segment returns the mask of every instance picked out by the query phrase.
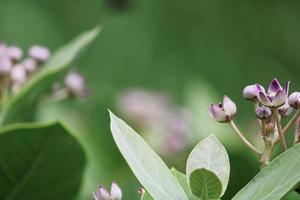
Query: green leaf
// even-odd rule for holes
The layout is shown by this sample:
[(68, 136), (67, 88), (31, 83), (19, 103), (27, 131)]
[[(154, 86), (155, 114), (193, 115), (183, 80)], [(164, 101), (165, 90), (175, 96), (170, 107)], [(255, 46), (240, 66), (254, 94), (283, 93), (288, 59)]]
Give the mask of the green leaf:
[(203, 200), (217, 199), (221, 196), (222, 188), (222, 184), (219, 178), (211, 171), (201, 168), (202, 169), (197, 169), (192, 172), (189, 179), (191, 190), (195, 196), (199, 197)]
[(278, 200), (282, 198), (286, 194), (294, 188), (300, 183), (300, 175), (299, 171), (300, 167), (300, 156), (299, 158), (300, 150), (300, 144), (297, 144), (286, 151), (270, 162), (269, 166), (264, 168), (254, 177), (252, 181), (248, 183), (245, 187), (236, 194), (233, 200)]
[(180, 172), (174, 168), (172, 168), (171, 171), (172, 173), (175, 177), (183, 189), (189, 200), (198, 200), (199, 198), (194, 196), (191, 191), (191, 190), (187, 181), (186, 175)]
[(3, 107), (0, 118), (0, 124), (9, 124), (13, 122), (27, 121), (32, 115), (35, 107), (39, 98), (40, 98), (48, 92), (49, 92), (53, 84), (67, 72), (67, 68), (70, 64), (83, 48), (96, 38), (99, 33), (101, 29), (97, 26), (95, 29), (83, 33), (66, 45), (58, 50), (52, 57), (30, 81), (24, 86), (20, 92), (6, 103)]
[(73, 200), (76, 196), (79, 190), (85, 163), (85, 156), (82, 148), (75, 138), (69, 134), (68, 130), (59, 123), (53, 123), (49, 124), (18, 124), (6, 127), (0, 131), (0, 200), (13, 200), (17, 199), (28, 200), (52, 200), (56, 199)]
[(188, 200), (182, 188), (166, 165), (161, 159), (141, 137), (130, 127), (123, 121), (110, 112), (111, 124), (111, 131), (115, 141), (120, 151), (124, 157), (133, 172), (137, 178), (144, 187), (151, 195), (155, 200)]
[[(192, 151), (188, 158), (186, 170), (187, 177), (190, 185), (191, 190), (194, 195), (198, 197), (207, 197), (213, 199), (221, 197), (224, 193), (226, 189), (229, 179), (230, 166), (229, 162), (229, 158), (227, 153), (224, 147), (214, 135), (210, 135), (210, 136), (201, 141)], [(205, 190), (202, 189), (205, 188)]]
[(141, 200), (153, 200), (153, 199), (147, 191), (145, 191), (141, 198)]

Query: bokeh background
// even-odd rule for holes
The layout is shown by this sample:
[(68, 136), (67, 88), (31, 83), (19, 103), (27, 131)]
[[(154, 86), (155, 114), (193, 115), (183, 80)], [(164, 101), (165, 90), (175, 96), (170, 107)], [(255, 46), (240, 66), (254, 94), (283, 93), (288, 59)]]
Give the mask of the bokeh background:
[[(16, 44), (26, 49), (33, 44), (39, 44), (47, 46), (53, 51), (81, 32), (99, 24), (103, 26), (103, 31), (93, 44), (77, 59), (73, 66), (85, 75), (88, 85), (92, 92), (90, 99), (83, 102), (66, 100), (59, 102), (42, 101), (39, 105), (39, 111), (36, 117), (37, 120), (61, 119), (74, 129), (86, 151), (88, 162), (81, 191), (78, 199), (92, 199), (91, 192), (95, 190), (100, 183), (108, 188), (112, 180), (116, 180), (123, 189), (125, 199), (138, 199), (137, 190), (141, 187), (126, 164), (113, 141), (109, 128), (108, 108), (127, 121), (147, 139), (170, 166), (172, 165), (184, 172), (184, 163), (192, 147), (211, 133), (215, 133), (225, 146), (229, 153), (231, 165), (231, 176), (227, 191), (223, 199), (229, 199), (249, 181), (259, 170), (257, 158), (244, 147), (226, 124), (215, 123), (208, 115), (207, 108), (210, 102), (220, 101), (224, 93), (228, 95), (239, 105), (236, 120), (249, 139), (260, 145), (252, 104), (242, 99), (241, 92), (245, 85), (259, 82), (265, 85), (275, 76), (281, 81), (292, 80), (291, 88), (296, 91), (300, 86), (299, 73), (300, 55), (300, 1), (253, 1), (191, 0), (187, 1), (173, 0), (153, 0), (149, 1), (133, 0), (0, 0), (0, 39), (10, 44)], [(184, 145), (178, 152), (165, 153), (160, 147), (168, 144), (168, 139), (162, 144), (156, 141), (164, 137), (164, 130), (156, 132), (156, 128), (149, 130), (133, 120), (120, 103), (124, 93), (134, 90), (148, 95), (161, 94), (167, 97), (167, 109), (183, 110), (189, 117), (183, 140), (175, 140), (175, 144)], [(285, 199), (299, 199), (296, 194), (291, 193)], [(150, 102), (141, 102), (146, 105)], [(156, 121), (150, 122), (155, 125)]]

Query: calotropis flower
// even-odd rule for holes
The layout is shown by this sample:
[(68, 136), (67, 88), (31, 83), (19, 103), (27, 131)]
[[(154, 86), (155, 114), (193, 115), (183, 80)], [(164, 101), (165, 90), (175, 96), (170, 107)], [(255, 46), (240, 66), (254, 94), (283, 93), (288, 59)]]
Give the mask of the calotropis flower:
[(271, 117), (272, 113), (272, 110), (271, 112), (270, 108), (263, 106), (259, 107), (256, 109), (256, 115), (258, 119), (266, 119)]
[(213, 104), (210, 105), (209, 109), (209, 113), (212, 118), (219, 122), (226, 122), (230, 121), (233, 116), (235, 115), (237, 110), (236, 105), (229, 97), (225, 95), (223, 99), (223, 103)]
[(273, 79), (270, 83), (267, 94), (264, 89), (265, 88), (258, 87), (257, 94), (259, 100), (264, 106), (271, 107), (279, 107), (283, 105), (284, 105), (287, 100), (289, 87), (289, 80), (286, 84), (285, 87), (282, 87), (278, 81), (277, 79)]
[(122, 192), (120, 188), (117, 184), (117, 183), (113, 181), (111, 187), (110, 192), (107, 191), (104, 187), (100, 186), (99, 187), (96, 193), (93, 193), (94, 200), (121, 200), (122, 198)]

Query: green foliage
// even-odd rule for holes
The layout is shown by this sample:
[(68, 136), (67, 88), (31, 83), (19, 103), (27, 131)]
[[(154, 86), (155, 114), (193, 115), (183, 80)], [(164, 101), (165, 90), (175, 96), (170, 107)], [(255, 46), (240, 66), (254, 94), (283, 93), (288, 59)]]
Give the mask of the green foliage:
[(52, 123), (50, 124), (15, 124), (2, 129), (0, 133), (0, 199), (5, 200), (21, 199), (24, 200), (51, 200), (56, 199), (73, 200), (76, 196), (79, 189), (83, 171), (85, 164), (85, 155), (80, 145), (74, 137), (70, 135), (68, 130), (59, 123)]
[(155, 200), (188, 200), (183, 190), (164, 162), (161, 159), (140, 136), (130, 127), (123, 121), (110, 112), (111, 124), (111, 131), (115, 141), (119, 149), (126, 160), (128, 164), (137, 178), (140, 182), (151, 195)]
[(5, 103), (2, 109), (0, 117), (0, 124), (4, 125), (9, 124), (15, 122), (28, 121), (32, 117), (34, 109), (36, 105), (38, 100), (50, 90), (52, 85), (61, 77), (64, 75), (67, 70), (67, 68), (74, 59), (83, 48), (96, 38), (100, 31), (100, 27), (96, 27), (96, 28), (90, 31), (83, 33), (76, 38), (72, 41), (57, 51), (47, 63), (42, 68), (42, 70), (29, 81), (16, 96), (14, 96)]
[(181, 186), (185, 192), (189, 200), (197, 200), (200, 198), (195, 197), (192, 193), (188, 183), (187, 180), (186, 175), (180, 172), (174, 168), (172, 168), (171, 171), (173, 175), (174, 175)]
[(249, 183), (240, 191), (234, 196), (233, 200), (278, 200), (282, 198), (286, 194), (293, 189), (299, 184), (300, 180), (300, 172), (299, 174), (300, 162), (299, 156), (300, 148), (300, 144), (299, 144), (292, 147), (288, 150), (280, 155), (276, 158), (266, 167), (259, 172), (253, 179), (250, 183)]
[(194, 148), (189, 156), (187, 163), (186, 172), (189, 183), (193, 194), (199, 197), (208, 197), (213, 199), (218, 198), (223, 195), (226, 189), (228, 182), (230, 169), (229, 158), (226, 151), (224, 147), (213, 134), (202, 141)]

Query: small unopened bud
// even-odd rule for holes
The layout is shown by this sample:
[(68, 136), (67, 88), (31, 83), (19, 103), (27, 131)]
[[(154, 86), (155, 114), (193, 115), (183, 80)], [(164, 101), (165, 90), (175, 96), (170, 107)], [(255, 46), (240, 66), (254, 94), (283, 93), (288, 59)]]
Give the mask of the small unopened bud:
[(15, 46), (11, 46), (9, 47), (8, 47), (6, 51), (7, 51), (7, 56), (14, 61), (17, 61), (21, 59), (23, 55), (23, 53), (21, 49), (19, 47)]
[(254, 85), (250, 85), (246, 86), (243, 90), (243, 97), (247, 100), (252, 100), (256, 99), (256, 86)]
[(66, 88), (72, 97), (73, 96), (85, 97), (89, 95), (88, 90), (85, 84), (85, 80), (83, 76), (80, 74), (76, 72), (72, 71), (73, 72), (69, 72), (65, 78), (65, 84)]
[(43, 62), (47, 60), (50, 56), (50, 51), (45, 47), (37, 45), (32, 46), (29, 50), (29, 56), (34, 59), (38, 61), (39, 62)]
[(32, 73), (36, 70), (37, 66), (37, 63), (34, 59), (28, 58), (24, 60), (23, 60), (21, 64), (22, 64), (22, 65), (28, 73)]
[(121, 200), (122, 198), (122, 192), (119, 186), (114, 182), (112, 182), (111, 189), (109, 193), (103, 186), (98, 187), (98, 189), (96, 193), (93, 193), (94, 200)]
[(282, 117), (287, 117), (291, 114), (294, 109), (288, 104), (288, 101), (286, 101), (286, 103), (282, 106), (278, 108), (279, 113), (281, 116)]
[(5, 75), (9, 74), (12, 67), (12, 65), (13, 65), (11, 60), (7, 58), (0, 58), (0, 75)]
[(259, 107), (256, 109), (256, 115), (258, 119), (266, 119), (270, 117), (271, 117), (272, 113), (272, 110), (271, 112), (270, 108), (263, 106)]
[(14, 83), (18, 83), (22, 84), (25, 83), (26, 79), (27, 79), (26, 72), (25, 68), (21, 65), (16, 65), (12, 67), (10, 75), (11, 77), (12, 82)]
[(291, 94), (288, 99), (288, 102), (290, 106), (296, 109), (298, 109), (300, 104), (300, 92), (295, 92)]

